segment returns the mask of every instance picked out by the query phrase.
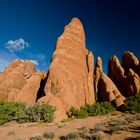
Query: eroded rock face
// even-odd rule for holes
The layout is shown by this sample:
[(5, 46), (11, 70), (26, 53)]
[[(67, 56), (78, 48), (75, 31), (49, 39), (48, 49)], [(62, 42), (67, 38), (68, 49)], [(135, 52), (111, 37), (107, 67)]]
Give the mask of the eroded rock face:
[(55, 115), (54, 113), (55, 117), (54, 119), (56, 120), (53, 120), (57, 122), (58, 121), (64, 120), (62, 119), (67, 118), (66, 111), (64, 106), (60, 99), (54, 96), (53, 94), (49, 93), (47, 95), (43, 97), (38, 100), (38, 103), (42, 103), (40, 104), (44, 103), (48, 103), (56, 108)]
[(124, 68), (126, 73), (128, 73), (130, 68), (134, 70), (132, 71), (136, 71), (134, 72), (137, 73), (140, 77), (140, 64), (138, 59), (133, 53), (129, 51), (125, 51), (122, 56), (122, 65)]
[(109, 101), (115, 104), (117, 108), (118, 107), (119, 107), (124, 104), (125, 97), (121, 94), (113, 82), (106, 74), (102, 73), (102, 74), (99, 80), (98, 87), (98, 95), (99, 101)]
[(125, 97), (128, 97), (134, 95), (135, 93), (140, 91), (140, 80), (139, 76), (129, 67), (135, 66), (136, 69), (136, 64), (138, 67), (138, 61), (134, 55), (132, 54), (134, 53), (126, 52), (124, 53), (123, 64), (124, 62), (123, 66), (125, 66), (125, 71), (123, 68), (120, 63), (118, 59), (115, 55), (110, 58), (108, 65), (108, 75), (112, 80), (120, 91)]
[(94, 83), (95, 89), (94, 87), (95, 92), (95, 96), (96, 100), (98, 100), (97, 96), (98, 98), (98, 83), (101, 76), (103, 72), (102, 69), (102, 61), (101, 57), (98, 57), (96, 62), (95, 73), (94, 71), (95, 75)]
[(121, 65), (118, 58), (116, 57), (118, 56), (113, 55), (110, 59), (108, 65), (108, 75), (112, 80), (115, 84), (119, 84), (117, 83), (122, 79), (120, 78), (124, 77), (124, 70)]
[(16, 98), (16, 101), (21, 102), (23, 102), (29, 105), (31, 105), (35, 104), (35, 103), (37, 99), (37, 94), (39, 90), (41, 81), (43, 78), (43, 74), (38, 72), (35, 73), (28, 79), (26, 83), (22, 88)]
[[(52, 58), (52, 61), (50, 66), (48, 78), (45, 87), (45, 91), (47, 97), (50, 93), (52, 95), (50, 96), (55, 96), (63, 105), (65, 110), (69, 109), (72, 106), (78, 108), (86, 104), (86, 103), (89, 104), (94, 103), (94, 91), (88, 91), (94, 86), (92, 85), (93, 79), (93, 66), (91, 66), (91, 63), (93, 63), (93, 56), (90, 51), (89, 56), (89, 58), (88, 55), (88, 51), (85, 46), (85, 35), (83, 27), (79, 19), (75, 18), (73, 18), (69, 24), (65, 26), (63, 34), (59, 37), (56, 44), (56, 48)], [(88, 61), (87, 63), (87, 58), (88, 56)], [(89, 67), (89, 72), (88, 69), (88, 65)], [(89, 80), (89, 85), (88, 83)]]
[(10, 100), (8, 98), (8, 96), (12, 89), (14, 89), (21, 90), (24, 85), (26, 84), (26, 80), (35, 72), (36, 72), (36, 71), (35, 67), (33, 63), (29, 61), (26, 61), (14, 60), (4, 71), (1, 75), (0, 78), (0, 99), (6, 100)]
[(127, 97), (135, 95), (136, 92), (137, 94), (140, 90), (140, 79), (138, 75), (131, 69), (129, 69), (129, 72), (127, 76), (123, 76), (125, 77), (120, 81), (120, 89), (121, 87), (120, 91), (125, 95), (123, 96)]
[(91, 51), (90, 51), (88, 55), (88, 83), (89, 95), (88, 100), (89, 98), (88, 103), (90, 104), (95, 103), (95, 99), (94, 86), (94, 57)]

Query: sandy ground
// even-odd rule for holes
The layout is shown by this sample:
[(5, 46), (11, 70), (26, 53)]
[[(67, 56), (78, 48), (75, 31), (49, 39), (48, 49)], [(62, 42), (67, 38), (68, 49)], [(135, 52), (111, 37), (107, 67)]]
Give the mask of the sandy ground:
[[(0, 140), (30, 140), (30, 137), (37, 135), (41, 135), (45, 132), (54, 132), (55, 134), (55, 138), (54, 136), (53, 140), (59, 140), (59, 137), (65, 135), (66, 135), (71, 132), (75, 132), (79, 130), (80, 128), (84, 128), (88, 129), (92, 128), (92, 129), (100, 125), (105, 126), (111, 120), (118, 120), (126, 116), (128, 117), (128, 115), (117, 114), (117, 115), (110, 116), (112, 115), (101, 116), (89, 117), (85, 119), (77, 119), (67, 122), (49, 123), (50, 124), (40, 123), (29, 123), (19, 124), (15, 122), (11, 122), (6, 124), (2, 126), (0, 126)], [(104, 139), (105, 140), (122, 140), (128, 137), (133, 137), (140, 136), (140, 131), (136, 130), (138, 131), (120, 131), (116, 133), (111, 134), (105, 134)], [(140, 120), (138, 120), (133, 122), (133, 126), (135, 125), (138, 127), (140, 127)], [(83, 139), (79, 137), (78, 140)], [(45, 137), (44, 139), (41, 140), (45, 140)]]

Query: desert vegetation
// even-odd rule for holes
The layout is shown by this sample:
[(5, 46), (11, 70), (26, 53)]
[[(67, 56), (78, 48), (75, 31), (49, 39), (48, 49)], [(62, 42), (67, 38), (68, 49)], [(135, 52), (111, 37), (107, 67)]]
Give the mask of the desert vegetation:
[(115, 111), (115, 107), (110, 104), (112, 103), (108, 102), (97, 102), (97, 103), (90, 105), (86, 105), (80, 108), (81, 109), (76, 109), (72, 107), (72, 109), (71, 107), (67, 113), (68, 117), (73, 118), (73, 117), (76, 118), (85, 118), (89, 116), (105, 115), (106, 114), (111, 113)]
[(24, 122), (49, 122), (53, 121), (53, 120), (55, 109), (54, 107), (48, 104), (40, 104), (42, 105), (37, 104), (33, 106), (28, 106), (28, 108), (25, 104), (16, 102), (12, 102), (0, 101), (0, 125), (4, 124), (5, 123), (9, 122), (13, 120), (17, 120), (16, 121), (21, 123)]
[(127, 98), (124, 105), (122, 109), (123, 113), (125, 111), (127, 111), (131, 113), (140, 113), (140, 93), (137, 93), (133, 96), (131, 96)]

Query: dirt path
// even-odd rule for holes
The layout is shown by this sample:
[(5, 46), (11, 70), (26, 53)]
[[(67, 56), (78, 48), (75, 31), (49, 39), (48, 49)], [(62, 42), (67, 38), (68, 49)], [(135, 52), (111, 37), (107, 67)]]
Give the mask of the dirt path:
[[(71, 132), (75, 132), (82, 128), (87, 128), (85, 129), (95, 128), (95, 126), (102, 125), (106, 125), (109, 120), (112, 119), (118, 119), (122, 117), (121, 115), (112, 116), (108, 115), (104, 116), (89, 117), (85, 119), (78, 119), (67, 122), (52, 123), (48, 124), (42, 123), (29, 123), (19, 124), (15, 122), (13, 122), (0, 126), (0, 140), (29, 140), (30, 138), (31, 137), (37, 135), (41, 135), (45, 132), (54, 132), (55, 136), (54, 140), (59, 140), (59, 137), (63, 135), (65, 135)], [(134, 135), (134, 132), (124, 132), (124, 131), (119, 134), (107, 135), (106, 136), (106, 140), (118, 140), (124, 139), (125, 136), (129, 137)], [(138, 123), (140, 124), (140, 120)], [(78, 139), (80, 139), (79, 137)], [(136, 136), (136, 133), (135, 134)]]

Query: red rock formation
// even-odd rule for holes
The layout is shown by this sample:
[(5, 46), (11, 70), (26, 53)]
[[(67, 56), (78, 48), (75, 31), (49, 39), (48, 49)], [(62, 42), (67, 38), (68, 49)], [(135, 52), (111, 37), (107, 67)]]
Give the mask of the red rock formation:
[[(78, 108), (86, 104), (89, 104), (94, 103), (94, 91), (88, 91), (93, 87), (92, 83), (93, 79), (93, 66), (91, 66), (91, 63), (93, 63), (93, 57), (91, 53), (89, 53), (88, 63), (87, 64), (88, 51), (85, 46), (85, 35), (83, 27), (79, 19), (75, 18), (73, 18), (69, 24), (65, 26), (65, 28), (63, 34), (58, 38), (55, 51), (53, 55), (51, 65), (50, 65), (48, 78), (45, 87), (45, 92), (47, 97), (49, 93), (50, 95), (48, 96), (55, 96), (64, 107), (65, 110), (69, 109), (72, 106)], [(49, 101), (51, 104), (51, 99)], [(89, 72), (88, 70), (89, 67)]]
[(36, 70), (34, 64), (29, 61), (26, 61), (14, 60), (4, 71), (1, 75), (0, 78), (0, 99), (8, 100), (8, 97), (12, 89), (22, 90), (20, 89), (26, 84), (26, 80), (32, 75), (32, 73), (36, 72)]
[(91, 51), (90, 51), (88, 55), (88, 83), (89, 95), (88, 100), (89, 98), (88, 103), (90, 104), (95, 103), (95, 99), (94, 88), (94, 57)]
[(95, 73), (94, 71), (95, 75), (94, 83), (95, 89), (95, 96), (96, 100), (98, 100), (97, 96), (98, 98), (98, 83), (103, 71), (102, 70), (102, 61), (101, 57), (98, 57), (96, 62)]
[[(108, 75), (116, 85), (122, 94), (126, 97), (128, 97), (134, 95), (135, 93), (140, 91), (140, 79), (139, 77), (130, 67), (135, 66), (133, 65), (134, 63), (136, 67), (136, 64), (138, 64), (138, 62), (136, 58), (133, 54), (129, 52), (127, 52), (123, 53), (125, 54), (123, 59), (124, 63), (125, 69), (127, 72), (125, 72), (118, 59), (115, 55), (110, 58), (108, 65)], [(124, 60), (128, 60), (129, 61), (124, 61)], [(127, 63), (128, 62), (130, 63)]]
[(99, 101), (109, 101), (115, 104), (117, 108), (118, 107), (119, 107), (124, 104), (125, 97), (122, 95), (121, 94), (113, 82), (107, 75), (103, 73), (100, 78), (99, 80), (98, 87), (98, 93)]
[(126, 73), (128, 73), (130, 68), (134, 70), (133, 71), (139, 75), (140, 77), (140, 64), (138, 59), (133, 53), (129, 51), (125, 51), (122, 56), (122, 65), (125, 70)]
[(37, 94), (39, 90), (41, 81), (43, 78), (43, 74), (38, 72), (36, 73), (35, 73), (28, 79), (26, 83), (20, 91), (18, 95), (17, 96), (16, 101), (23, 102), (29, 105), (31, 105), (35, 104), (37, 98)]

